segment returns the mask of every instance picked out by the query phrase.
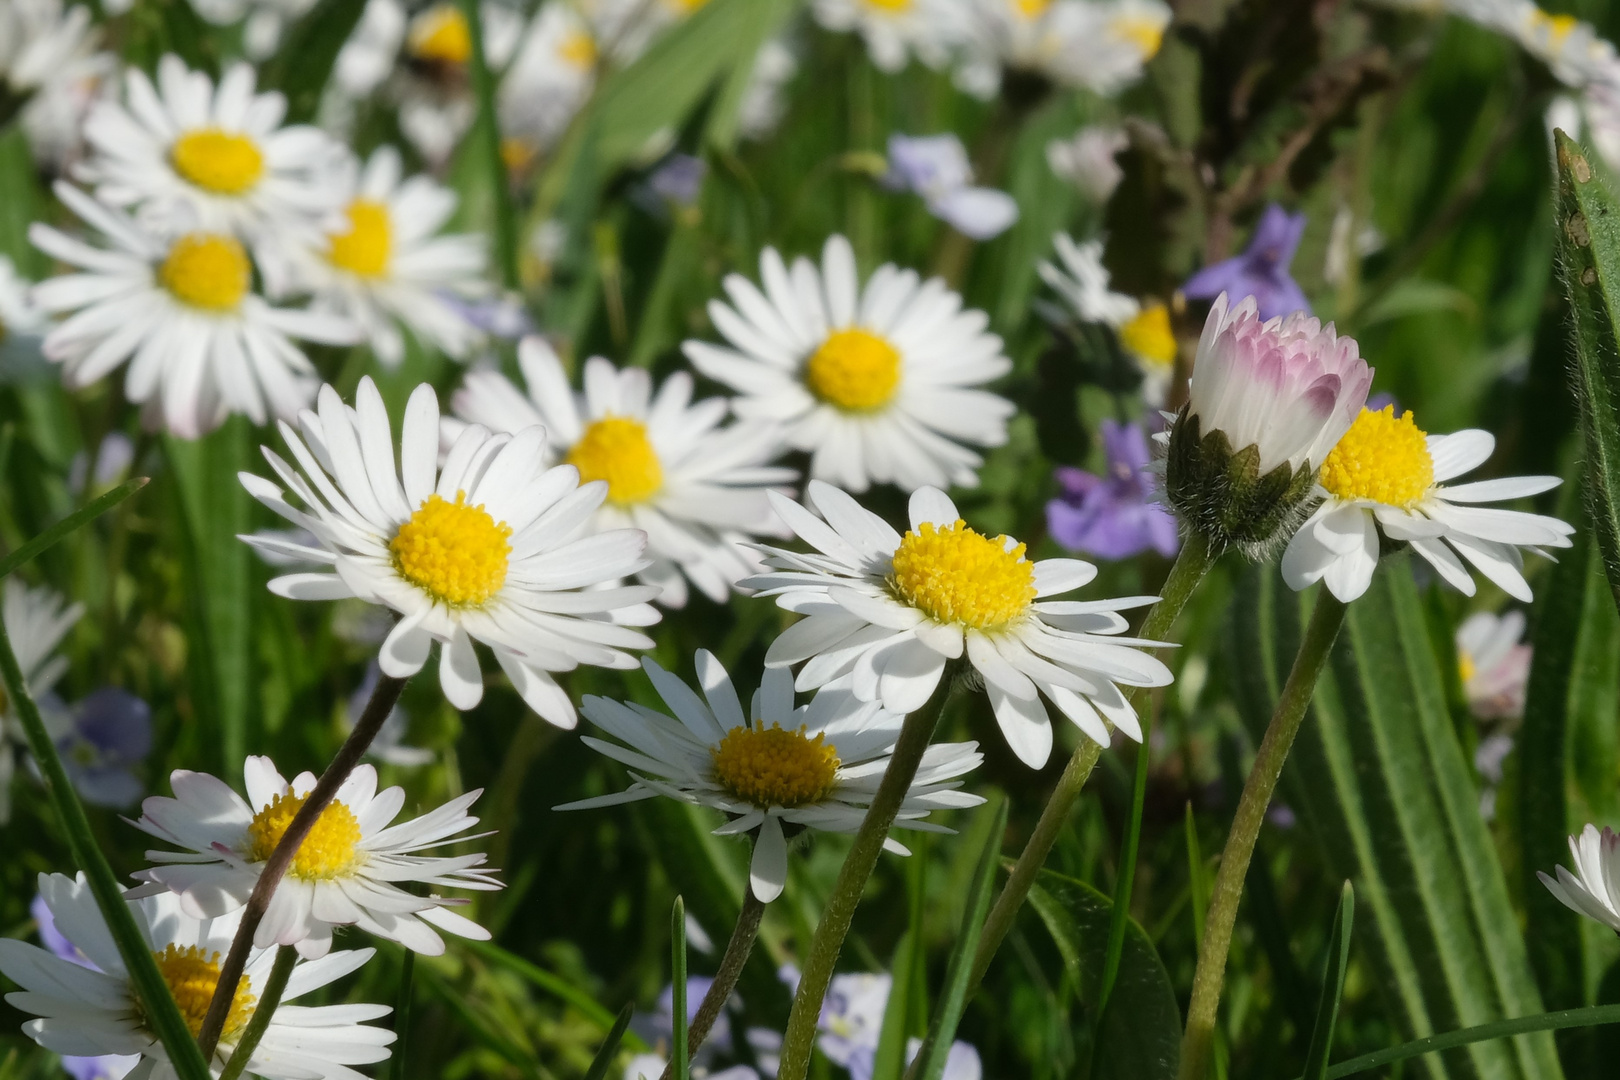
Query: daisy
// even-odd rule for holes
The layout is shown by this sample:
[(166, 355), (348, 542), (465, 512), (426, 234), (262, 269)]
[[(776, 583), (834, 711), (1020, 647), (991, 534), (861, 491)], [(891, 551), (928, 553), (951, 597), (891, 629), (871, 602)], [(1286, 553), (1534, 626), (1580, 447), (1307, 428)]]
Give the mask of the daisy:
[(1094, 741), (1108, 745), (1110, 723), (1140, 741), (1137, 717), (1116, 684), (1147, 687), (1167, 685), (1173, 679), (1166, 665), (1138, 648), (1162, 643), (1118, 636), (1128, 625), (1117, 612), (1154, 602), (1153, 596), (1078, 602), (1041, 600), (1083, 586), (1097, 575), (1094, 565), (1074, 559), (1027, 560), (1024, 546), (1005, 536), (987, 537), (966, 526), (949, 497), (934, 488), (921, 488), (910, 497), (910, 529), (903, 537), (846, 493), (813, 480), (808, 499), (822, 517), (781, 496), (771, 496), (779, 514), (816, 551), (807, 555), (768, 547), (766, 563), (776, 571), (743, 581), (743, 585), (777, 597), (779, 606), (806, 616), (771, 643), (766, 663), (781, 667), (805, 662), (795, 683), (802, 691), (853, 673), (853, 691), (862, 700), (879, 700), (892, 713), (905, 714), (922, 707), (933, 693), (949, 660), (964, 656), (983, 679), (1000, 728), (1014, 752), (1031, 767), (1041, 767), (1049, 757), (1053, 736), (1042, 694)]
[(310, 232), (299, 253), (299, 286), (316, 295), (318, 307), (335, 311), (359, 326), (384, 367), (395, 368), (403, 361), (405, 348), (401, 325), (423, 342), (456, 359), (463, 359), (483, 335), (441, 295), (450, 292), (473, 296), (484, 291), (485, 250), (482, 238), (467, 234), (439, 235), (456, 208), (456, 194), (420, 174), (403, 180), (399, 151), (387, 146), (375, 150), (350, 189), (342, 213), (319, 232)]
[(19, 99), (36, 92), (47, 92), (51, 84), (80, 77), (86, 70), (101, 65), (95, 50), (97, 32), (92, 25), (92, 12), (88, 5), (76, 4), (64, 13), (62, 0), (9, 0), (0, 9), (0, 89)]
[(650, 586), (594, 588), (642, 570), (646, 534), (632, 529), (590, 534), (587, 525), (608, 494), (607, 482), (581, 484), (574, 466), (542, 467), (545, 432), (537, 426), (506, 436), (473, 424), (460, 434), (439, 468), (439, 405), (430, 385), (419, 385), (407, 404), (398, 455), (381, 395), (368, 376), (360, 381), (354, 408), (345, 406), (330, 386), (321, 387), (317, 410), (300, 414), (300, 433), (283, 421), (281, 432), (298, 468), (265, 447), (267, 462), (303, 506), (297, 509), (275, 482), (243, 472), (240, 479), (257, 500), (315, 537), (312, 545), (269, 536), (242, 537), (257, 548), (332, 567), (332, 572), (294, 572), (271, 580), (270, 590), (290, 599), (331, 600), (353, 597), (394, 610), (402, 616), (382, 643), (378, 662), (387, 676), (406, 679), (423, 666), (435, 641), (441, 644), (439, 680), (446, 697), (457, 709), (471, 709), (483, 698), (483, 679), (473, 640), (485, 643), (530, 708), (565, 729), (577, 722), (573, 704), (549, 674), (587, 664), (628, 670), (636, 662), (625, 650), (652, 647), (651, 639), (621, 623), (647, 625), (659, 617), (645, 602), (657, 594)]
[(1511, 611), (1499, 616), (1490, 612), (1474, 612), (1455, 631), (1455, 644), (1462, 686), (1471, 714), (1483, 721), (1515, 721), (1523, 716), (1533, 648), (1521, 642), (1527, 622), (1522, 611)]
[(1053, 173), (1072, 184), (1093, 203), (1100, 205), (1107, 202), (1124, 177), (1124, 172), (1115, 157), (1129, 146), (1129, 138), (1121, 128), (1108, 124), (1095, 124), (1081, 128), (1068, 138), (1048, 141), (1046, 148), (1047, 162)]
[(1606, 826), (1600, 833), (1595, 825), (1587, 824), (1581, 834), (1568, 839), (1576, 872), (1572, 873), (1561, 866), (1556, 867), (1557, 879), (1539, 870), (1537, 876), (1553, 895), (1567, 907), (1616, 931), (1620, 931), (1620, 836)]
[(787, 107), (784, 90), (799, 72), (799, 61), (793, 50), (781, 40), (773, 38), (765, 42), (756, 56), (749, 81), (738, 110), (736, 123), (739, 137), (745, 140), (758, 141), (766, 138), (776, 130)]
[(600, 54), (596, 31), (569, 2), (555, 2), (542, 5), (525, 35), (499, 89), (498, 113), (508, 155), (527, 160), (552, 149), (594, 90)]
[(767, 248), (760, 259), (764, 292), (738, 274), (723, 282), (732, 304), (712, 300), (707, 311), (730, 348), (689, 340), (683, 349), (698, 371), (740, 392), (733, 406), (740, 418), (781, 423), (790, 446), (812, 452), (811, 475), (859, 493), (874, 483), (894, 483), (908, 491), (927, 485), (974, 487), (982, 457), (960, 443), (997, 446), (1006, 442), (1006, 425), (1016, 408), (1005, 399), (976, 388), (1007, 373), (1012, 366), (982, 312), (962, 309), (961, 298), (937, 278), (922, 282), (915, 272), (884, 264), (861, 289), (851, 246), (841, 235), (827, 240), (820, 269), (802, 256), (789, 269), (775, 249)]
[[(442, 2), (419, 11), (408, 23), (404, 37), (404, 56), (394, 86), (401, 130), (417, 149), (435, 168), (446, 162), (477, 114), (468, 66), (472, 56), (472, 31), (458, 2)], [(479, 6), (485, 57), (491, 72), (504, 68), (513, 55), (523, 28), (522, 15), (507, 5), (487, 0)]]
[[(702, 696), (649, 658), (641, 664), (675, 718), (634, 703), (585, 696), (581, 709), (591, 722), (621, 741), (584, 737), (590, 747), (630, 767), (635, 782), (625, 791), (566, 804), (556, 809), (596, 808), (663, 796), (720, 810), (731, 819), (714, 831), (720, 836), (757, 832), (750, 869), (750, 887), (760, 901), (772, 902), (784, 888), (787, 867), (786, 828), (795, 834), (807, 828), (852, 834), (859, 829), (886, 769), (904, 717), (886, 712), (877, 702), (857, 702), (843, 684), (830, 685), (806, 705), (796, 706), (790, 672), (768, 668), (745, 716), (729, 675), (711, 653), (699, 649), (694, 662)], [(896, 819), (898, 827), (937, 832), (953, 831), (924, 819), (931, 810), (976, 806), (985, 800), (961, 791), (958, 777), (976, 768), (982, 758), (973, 742), (930, 745)], [(908, 854), (897, 841), (887, 839), (887, 850)]]
[[(0, 939), (0, 970), (24, 989), (6, 996), (10, 1005), (39, 1017), (24, 1024), (23, 1031), (45, 1048), (67, 1055), (140, 1055), (144, 1060), (128, 1075), (134, 1080), (174, 1080), (165, 1049), (142, 1017), (135, 989), (85, 878), (40, 874), (39, 887), (59, 933), (93, 966), (85, 966), (14, 939)], [(247, 1064), (247, 1072), (271, 1080), (365, 1080), (352, 1066), (385, 1060), (395, 1032), (364, 1023), (390, 1014), (389, 1006), (365, 1004), (289, 1007), (288, 1003), (354, 972), (375, 954), (372, 948), (334, 953), (294, 966), (278, 1008)], [(129, 902), (138, 925), (193, 1036), (199, 1032), (220, 975), (219, 959), (229, 949), (240, 918), (198, 919), (185, 913), (177, 896), (163, 894)], [(216, 1071), (226, 1064), (257, 1004), (256, 992), (268, 982), (276, 949), (253, 951), (235, 994), (212, 1065)]]
[(966, 36), (968, 29), (964, 12), (957, 0), (814, 0), (813, 11), (816, 19), (824, 28), (837, 32), (858, 32), (862, 36), (873, 64), (886, 74), (902, 70), (911, 54), (933, 69), (943, 67), (953, 50)]
[[(415, 881), (429, 886), (492, 890), (502, 885), (484, 865), (485, 855), (423, 856), (416, 852), (470, 838), (457, 836), (478, 823), (466, 811), (482, 791), (469, 792), (416, 819), (390, 826), (407, 798), (400, 786), (378, 791), (374, 766), (362, 763), (349, 775), (299, 848), (255, 935), (254, 946), (296, 945), (301, 956), (314, 959), (329, 953), (334, 926), (352, 925), (426, 955), (442, 955), (446, 946), (434, 927), (464, 937), (489, 940), (490, 932), (448, 909), (455, 901), (410, 893), (401, 884)], [(182, 852), (148, 851), (148, 857), (161, 865), (137, 872), (135, 878), (149, 883), (133, 895), (176, 894), (186, 915), (200, 919), (219, 918), (245, 905), (269, 857), (317, 781), (308, 771), (287, 782), (268, 757), (247, 757), (244, 767), (246, 802), (224, 782), (207, 774), (178, 769), (170, 775), (175, 798), (153, 796), (144, 801), (137, 828), (187, 850)]]
[(407, 13), (399, 0), (367, 0), (359, 21), (339, 52), (333, 67), (332, 78), (334, 86), (346, 97), (356, 99), (367, 96), (379, 87), (391, 72), (405, 38), (407, 27)]
[(216, 88), (207, 74), (191, 70), (175, 55), (166, 55), (159, 61), (156, 86), (135, 66), (125, 74), (125, 102), (101, 102), (90, 113), (84, 130), (93, 155), (79, 171), (102, 201), (119, 208), (137, 207), (165, 222), (177, 218), (214, 232), (235, 232), (253, 239), (270, 236), (282, 227), (307, 223), (338, 206), (342, 191), (335, 181), (345, 150), (314, 126), (281, 126), (287, 103), (279, 92), (255, 93), (256, 72), (242, 62), (228, 68)]
[(1141, 394), (1149, 409), (1161, 408), (1169, 397), (1178, 349), (1166, 305), (1156, 300), (1144, 305), (1132, 296), (1110, 291), (1108, 270), (1102, 264), (1103, 240), (1094, 238), (1078, 245), (1064, 233), (1053, 236), (1061, 266), (1043, 260), (1037, 268), (1041, 278), (1055, 291), (1081, 322), (1105, 325), (1115, 332), (1118, 342), (1142, 376)]
[(125, 213), (103, 205), (69, 184), (56, 184), (57, 197), (104, 238), (105, 246), (95, 246), (39, 222), (30, 226), (30, 239), (40, 250), (82, 271), (51, 278), (33, 290), (38, 307), (53, 314), (74, 313), (50, 331), (42, 344), (46, 357), (64, 365), (64, 378), (69, 387), (86, 387), (129, 360), (124, 392), (130, 401), (147, 406), (147, 420), (185, 438), (199, 437), (235, 411), (263, 424), (269, 415), (289, 418), (310, 401), (315, 385), (313, 365), (290, 338), (347, 345), (357, 340), (353, 324), (335, 315), (273, 307), (253, 290), (253, 264), (244, 245), (229, 233), (195, 229), (167, 238), (142, 228)]
[[(596, 513), (591, 527), (602, 532), (634, 527), (647, 533), (647, 564), (637, 579), (660, 590), (659, 603), (675, 609), (687, 602), (687, 580), (716, 603), (724, 602), (733, 584), (762, 567), (745, 543), (759, 535), (786, 536), (765, 494), (771, 485), (791, 484), (797, 477), (792, 469), (767, 467), (781, 447), (777, 426), (754, 422), (721, 427), (728, 410), (725, 398), (692, 402), (693, 379), (683, 371), (672, 374), (655, 392), (647, 372), (635, 368), (619, 370), (603, 358), (593, 357), (584, 365), (583, 394), (575, 394), (555, 353), (540, 337), (528, 337), (518, 348), (528, 394), (495, 371), (472, 372), (451, 400), (460, 420), (510, 434), (537, 424), (546, 425), (549, 455), (577, 468), (582, 482), (605, 481), (608, 496)], [(445, 421), (445, 439), (453, 442), (466, 423)]]
[[(56, 654), (57, 646), (85, 611), (80, 603), (67, 604), (61, 596), (48, 588), (31, 588), (15, 578), (8, 578), (0, 586), (0, 613), (28, 693), (37, 699), (48, 693), (67, 670), (67, 659)], [(27, 745), (25, 734), (9, 700), (0, 687), (0, 826), (9, 823), (11, 809), (10, 786), (16, 767), (15, 747)]]
[(0, 360), (9, 359), (13, 352), (36, 351), (45, 326), (45, 318), (30, 296), (31, 283), (17, 273), (11, 259), (0, 254)]
[(1476, 428), (1447, 435), (1427, 435), (1416, 426), (1410, 410), (1397, 418), (1392, 405), (1380, 411), (1364, 410), (1322, 463), (1315, 494), (1323, 500), (1290, 540), (1282, 561), (1283, 578), (1296, 591), (1322, 580), (1336, 598), (1348, 604), (1368, 588), (1384, 541), (1410, 544), (1444, 580), (1468, 596), (1475, 592), (1475, 582), (1458, 555), (1515, 599), (1528, 603), (1533, 595), (1523, 576), (1520, 546), (1542, 555), (1541, 547), (1570, 547), (1573, 527), (1555, 518), (1476, 505), (1540, 494), (1559, 485), (1559, 478), (1548, 476), (1492, 479), (1447, 487), (1444, 483), (1483, 464), (1494, 450), (1494, 436)]
[(1158, 53), (1171, 18), (1171, 9), (1161, 0), (1091, 0), (1068, 2), (1053, 3), (1047, 21), (1049, 34), (1063, 46), (1048, 53), (1043, 73), (1060, 84), (1086, 89), (1104, 95), (1113, 95), (1140, 78), (1145, 64)]

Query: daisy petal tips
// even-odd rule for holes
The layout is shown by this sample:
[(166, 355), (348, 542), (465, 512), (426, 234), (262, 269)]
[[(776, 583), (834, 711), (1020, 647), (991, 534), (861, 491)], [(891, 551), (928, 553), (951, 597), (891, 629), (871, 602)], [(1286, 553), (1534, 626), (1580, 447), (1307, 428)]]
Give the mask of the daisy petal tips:
[(1616, 931), (1620, 931), (1620, 835), (1605, 826), (1601, 831), (1589, 823), (1580, 835), (1568, 838), (1576, 872), (1572, 873), (1562, 866), (1557, 867), (1556, 879), (1539, 870), (1537, 876), (1553, 895), (1567, 907)]
[(262, 503), (315, 538), (312, 545), (267, 535), (241, 537), (259, 549), (326, 568), (329, 572), (296, 572), (270, 581), (271, 591), (292, 599), (325, 600), (353, 597), (391, 609), (402, 616), (382, 645), (379, 662), (384, 674), (401, 679), (420, 671), (436, 641), (441, 645), (439, 679), (447, 699), (460, 710), (480, 702), (484, 684), (473, 641), (485, 643), (528, 706), (551, 723), (570, 729), (577, 722), (573, 704), (549, 674), (586, 664), (627, 670), (637, 663), (627, 650), (650, 648), (653, 641), (632, 627), (657, 622), (654, 587), (616, 584), (644, 568), (645, 533), (626, 528), (587, 536), (590, 519), (607, 495), (607, 483), (580, 484), (574, 466), (543, 467), (545, 430), (537, 425), (507, 436), (473, 424), (463, 431), (438, 465), (440, 410), (431, 386), (418, 386), (406, 409), (398, 456), (382, 397), (368, 377), (358, 385), (355, 407), (345, 406), (331, 386), (321, 388), (317, 410), (301, 413), (299, 432), (284, 422), (280, 428), (297, 467), (265, 447), (265, 458), (287, 490), (258, 475), (240, 474), (245, 487)]
[(772, 499), (789, 527), (816, 550), (808, 554), (764, 547), (772, 571), (742, 582), (805, 617), (772, 642), (766, 662), (774, 666), (803, 664), (796, 681), (799, 690), (815, 688), (848, 675), (854, 694), (902, 715), (922, 707), (937, 686), (948, 660), (964, 656), (982, 678), (1002, 732), (1018, 758), (1035, 768), (1049, 758), (1053, 737), (1045, 698), (1095, 741), (1107, 746), (1111, 725), (1140, 740), (1138, 720), (1119, 686), (1158, 687), (1173, 681), (1168, 667), (1144, 650), (1164, 643), (1117, 636), (1128, 627), (1119, 612), (1154, 602), (1153, 596), (1071, 602), (1048, 599), (1087, 584), (1097, 573), (1093, 565), (1073, 559), (1027, 560), (1023, 545), (1006, 536), (987, 537), (966, 526), (949, 497), (935, 488), (921, 488), (910, 497), (910, 528), (903, 536), (836, 487), (811, 481), (807, 501), (822, 516), (778, 495)]

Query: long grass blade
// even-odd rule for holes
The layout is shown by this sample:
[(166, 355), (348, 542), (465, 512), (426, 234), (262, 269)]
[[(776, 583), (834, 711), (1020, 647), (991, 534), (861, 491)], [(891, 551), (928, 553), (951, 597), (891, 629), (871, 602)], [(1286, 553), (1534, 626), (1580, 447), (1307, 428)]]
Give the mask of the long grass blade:
[(1316, 1019), (1308, 1049), (1304, 1080), (1323, 1080), (1326, 1073), (1349, 960), (1354, 914), (1354, 891), (1351, 882), (1346, 881), (1343, 885), (1329, 941)]

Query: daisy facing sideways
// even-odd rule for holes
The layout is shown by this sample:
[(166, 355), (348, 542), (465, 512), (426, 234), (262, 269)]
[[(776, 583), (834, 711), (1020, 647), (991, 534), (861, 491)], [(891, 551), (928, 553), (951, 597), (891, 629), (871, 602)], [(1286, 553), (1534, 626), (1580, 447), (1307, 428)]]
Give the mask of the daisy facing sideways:
[(783, 424), (790, 446), (812, 452), (811, 475), (855, 493), (875, 483), (893, 483), (908, 491), (924, 486), (975, 486), (982, 457), (962, 443), (996, 447), (1006, 441), (1006, 423), (1016, 409), (1009, 401), (977, 388), (1009, 372), (1011, 365), (982, 312), (962, 309), (961, 298), (937, 278), (922, 282), (915, 272), (884, 264), (860, 287), (853, 251), (847, 239), (836, 235), (826, 242), (820, 269), (802, 256), (789, 268), (773, 248), (761, 256), (762, 290), (736, 273), (723, 281), (733, 305), (711, 300), (709, 316), (730, 347), (688, 340), (683, 351), (700, 372), (735, 389), (739, 395), (732, 406), (741, 418)]
[[(849, 833), (858, 830), (885, 772), (904, 717), (856, 700), (844, 684), (827, 686), (806, 705), (796, 706), (790, 672), (768, 668), (745, 716), (728, 673), (708, 651), (698, 650), (694, 662), (702, 695), (648, 658), (642, 666), (675, 718), (640, 705), (587, 695), (581, 705), (587, 718), (621, 742), (584, 737), (588, 746), (630, 767), (635, 782), (625, 791), (567, 804), (556, 809), (582, 809), (614, 805), (663, 795), (720, 810), (731, 818), (715, 832), (731, 836), (757, 831), (750, 871), (751, 888), (758, 899), (769, 903), (781, 893), (786, 878), (787, 835), (807, 828)], [(923, 820), (931, 810), (977, 806), (985, 799), (960, 791), (956, 778), (974, 769), (982, 759), (974, 743), (931, 744), (899, 811), (897, 827), (939, 832), (952, 830)], [(888, 838), (886, 848), (905, 855), (905, 847)]]
[[(38, 885), (58, 932), (94, 966), (87, 967), (15, 939), (0, 939), (0, 971), (24, 989), (6, 996), (10, 1005), (37, 1016), (22, 1027), (38, 1044), (65, 1055), (141, 1055), (143, 1060), (127, 1075), (132, 1080), (172, 1080), (175, 1074), (162, 1045), (140, 1013), (136, 991), (85, 879), (41, 874)], [(364, 1023), (390, 1014), (389, 1006), (366, 1004), (290, 1007), (288, 1003), (354, 972), (375, 954), (373, 949), (340, 951), (294, 965), (278, 1008), (247, 1064), (246, 1072), (272, 1080), (365, 1080), (352, 1066), (386, 1060), (395, 1032)], [(165, 894), (129, 902), (137, 923), (193, 1036), (200, 1030), (220, 975), (219, 960), (229, 949), (240, 917), (199, 920), (184, 913), (177, 897)], [(270, 976), (275, 949), (251, 952), (211, 1065), (217, 1071), (229, 1060)]]
[(658, 621), (652, 586), (595, 587), (641, 571), (646, 535), (634, 529), (591, 534), (588, 525), (609, 491), (605, 481), (581, 485), (574, 466), (543, 467), (545, 432), (538, 425), (508, 436), (473, 424), (461, 433), (439, 467), (439, 406), (431, 385), (419, 385), (408, 401), (398, 453), (382, 397), (369, 377), (361, 380), (352, 409), (327, 385), (320, 392), (317, 409), (300, 415), (300, 433), (284, 422), (280, 428), (297, 468), (266, 447), (265, 458), (302, 509), (273, 481), (243, 472), (240, 479), (256, 499), (315, 538), (314, 546), (271, 535), (242, 537), (260, 550), (330, 567), (331, 572), (295, 572), (271, 580), (270, 590), (291, 599), (332, 600), (353, 597), (389, 608), (402, 615), (381, 645), (378, 664), (388, 677), (407, 678), (423, 666), (435, 641), (441, 644), (439, 684), (455, 708), (472, 709), (482, 698), (483, 678), (473, 641), (486, 643), (526, 704), (555, 725), (572, 728), (577, 718), (571, 701), (549, 674), (587, 664), (628, 670), (637, 662), (624, 650), (650, 648), (652, 640), (631, 627)]
[(762, 568), (747, 542), (756, 535), (787, 536), (766, 497), (767, 486), (793, 483), (795, 471), (766, 464), (781, 450), (776, 426), (759, 422), (721, 426), (729, 410), (724, 398), (692, 402), (693, 379), (684, 372), (673, 373), (654, 393), (649, 375), (642, 369), (618, 369), (599, 356), (585, 362), (582, 394), (572, 391), (558, 357), (540, 337), (528, 337), (519, 346), (519, 360), (527, 386), (527, 395), (495, 371), (472, 372), (451, 400), (459, 421), (445, 420), (445, 439), (452, 443), (469, 421), (498, 432), (515, 432), (536, 424), (545, 424), (550, 455), (578, 468), (582, 482), (606, 481), (608, 494), (593, 521), (599, 532), (631, 527), (646, 531), (648, 564), (636, 577), (661, 590), (657, 601), (669, 609), (685, 606), (688, 580), (718, 604), (738, 580)]
[(1477, 505), (1547, 492), (1562, 481), (1550, 476), (1492, 479), (1451, 486), (1443, 484), (1483, 464), (1494, 450), (1494, 436), (1476, 428), (1447, 435), (1427, 435), (1416, 426), (1410, 410), (1397, 418), (1392, 405), (1380, 411), (1364, 410), (1325, 458), (1318, 476), (1317, 493), (1323, 500), (1290, 541), (1282, 559), (1283, 578), (1296, 591), (1322, 580), (1335, 597), (1346, 604), (1366, 592), (1385, 540), (1409, 543), (1448, 584), (1471, 596), (1476, 585), (1462, 558), (1511, 596), (1528, 604), (1533, 595), (1523, 576), (1521, 548), (1570, 547), (1574, 527), (1552, 517)]
[[(85, 611), (81, 604), (67, 604), (60, 595), (47, 587), (31, 588), (13, 576), (0, 583), (0, 613), (26, 687), (35, 698), (45, 696), (68, 669), (67, 659), (56, 654), (57, 646)], [(0, 692), (0, 827), (9, 822), (11, 811), (11, 785), (16, 769), (16, 748), (26, 744), (24, 732), (7, 696)]]
[(128, 401), (143, 405), (145, 421), (181, 437), (195, 438), (218, 426), (228, 413), (241, 413), (260, 425), (271, 417), (291, 418), (310, 401), (316, 386), (313, 365), (291, 339), (349, 345), (357, 339), (354, 326), (338, 315), (274, 307), (253, 290), (253, 266), (246, 248), (230, 233), (194, 229), (167, 238), (144, 229), (124, 212), (106, 206), (69, 184), (56, 184), (57, 198), (104, 237), (104, 246), (94, 245), (38, 222), (30, 226), (29, 238), (38, 249), (80, 270), (43, 281), (32, 293), (40, 309), (67, 317), (48, 332), (42, 346), (46, 357), (63, 365), (64, 382), (74, 388), (90, 385), (128, 360), (124, 391)]
[[(430, 848), (469, 839), (460, 835), (479, 821), (465, 812), (482, 791), (469, 792), (414, 820), (390, 826), (406, 800), (402, 787), (378, 790), (375, 768), (363, 763), (350, 774), (296, 853), (255, 934), (255, 946), (296, 945), (301, 956), (316, 959), (331, 950), (333, 927), (351, 925), (428, 955), (442, 955), (445, 945), (435, 928), (464, 937), (488, 940), (488, 931), (448, 909), (455, 901), (411, 894), (397, 883), (485, 890), (501, 888), (481, 853), (448, 857), (415, 854)], [(289, 784), (266, 757), (248, 757), (244, 766), (246, 801), (220, 779), (182, 769), (170, 774), (174, 797), (146, 798), (137, 827), (153, 836), (189, 850), (182, 852), (148, 851), (148, 858), (161, 865), (137, 872), (133, 877), (149, 883), (132, 892), (135, 897), (173, 891), (187, 916), (216, 919), (245, 905), (265, 864), (317, 781), (313, 773), (303, 772)]]
[(1556, 879), (1539, 870), (1537, 876), (1553, 895), (1567, 907), (1616, 931), (1620, 931), (1620, 836), (1606, 826), (1600, 831), (1595, 825), (1587, 824), (1581, 834), (1569, 837), (1569, 846), (1576, 871), (1572, 873), (1561, 865), (1556, 868)]
[(848, 675), (859, 700), (880, 700), (889, 711), (902, 715), (922, 707), (934, 692), (949, 660), (964, 657), (982, 678), (1003, 735), (1019, 758), (1033, 768), (1044, 765), (1054, 738), (1043, 695), (1093, 740), (1108, 745), (1110, 723), (1138, 741), (1142, 734), (1134, 712), (1117, 685), (1156, 687), (1171, 683), (1170, 669), (1143, 649), (1164, 643), (1117, 636), (1128, 627), (1119, 611), (1153, 603), (1153, 596), (1076, 602), (1045, 599), (1081, 587), (1097, 576), (1094, 565), (1075, 559), (1027, 560), (1023, 545), (1006, 536), (988, 537), (968, 527), (944, 492), (924, 487), (910, 497), (910, 529), (903, 536), (841, 490), (812, 480), (808, 500), (822, 517), (781, 496), (771, 496), (779, 514), (814, 551), (806, 554), (767, 547), (769, 572), (741, 583), (777, 597), (779, 606), (805, 616), (771, 643), (766, 663), (775, 667), (804, 663), (795, 683), (803, 691)]

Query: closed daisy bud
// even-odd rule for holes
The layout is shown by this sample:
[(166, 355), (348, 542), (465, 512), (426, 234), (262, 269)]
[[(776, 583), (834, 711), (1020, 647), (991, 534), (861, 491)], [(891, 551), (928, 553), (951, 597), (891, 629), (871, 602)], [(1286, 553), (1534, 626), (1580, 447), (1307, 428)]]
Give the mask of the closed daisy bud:
[(1310, 495), (1316, 470), (1362, 408), (1374, 372), (1359, 355), (1357, 343), (1302, 312), (1261, 322), (1252, 296), (1230, 308), (1224, 292), (1212, 306), (1201, 338), (1189, 388), (1189, 398), (1170, 431), (1166, 481), (1169, 502), (1186, 526), (1220, 547), (1236, 546), (1255, 556), (1282, 537)]

